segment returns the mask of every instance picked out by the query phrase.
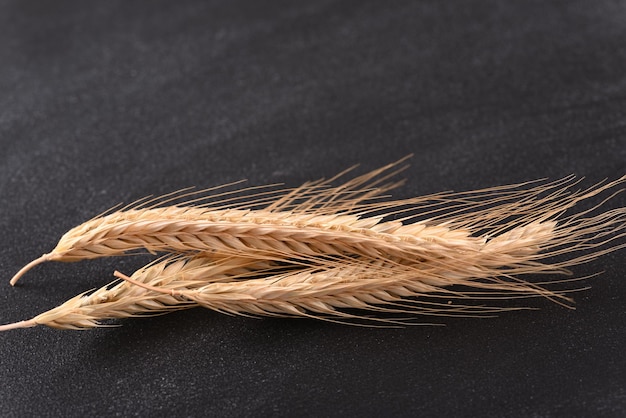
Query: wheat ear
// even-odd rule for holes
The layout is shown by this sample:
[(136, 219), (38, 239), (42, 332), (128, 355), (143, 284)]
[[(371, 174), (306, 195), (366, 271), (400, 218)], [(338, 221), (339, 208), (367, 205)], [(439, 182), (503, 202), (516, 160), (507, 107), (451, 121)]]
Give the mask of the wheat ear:
[[(342, 186), (321, 191), (307, 186), (292, 191), (266, 209), (253, 210), (176, 206), (122, 210), (87, 222), (65, 234), (55, 249), (26, 265), (10, 280), (13, 285), (28, 269), (44, 261), (71, 261), (123, 254), (142, 249), (152, 252), (211, 252), (215, 254), (235, 254), (255, 258), (270, 253), (277, 257), (312, 257), (333, 255), (354, 258), (397, 260), (405, 264), (431, 258), (434, 252), (437, 259), (447, 250), (454, 251), (456, 247), (482, 249), (487, 238), (475, 236), (478, 231), (489, 237), (511, 228), (553, 218), (579, 202), (623, 182), (624, 177), (618, 181), (586, 190), (570, 193), (565, 180), (529, 190), (503, 189), (489, 189), (468, 194), (436, 195), (394, 202), (362, 203), (363, 196), (371, 197), (380, 194), (380, 190), (358, 191)], [(383, 217), (425, 207), (431, 216), (428, 223), (419, 221), (407, 224), (397, 221), (383, 222)], [(273, 212), (284, 207), (294, 199), (304, 200), (287, 211)], [(340, 193), (361, 195), (341, 200), (329, 201)], [(466, 211), (456, 217), (444, 212), (445, 207), (451, 212)], [(378, 171), (365, 177), (371, 179), (379, 175)], [(415, 216), (407, 216), (403, 220), (415, 221)], [(336, 214), (327, 214), (330, 208), (340, 212)], [(373, 212), (379, 215), (367, 216)]]
[[(118, 272), (114, 275), (126, 281), (105, 286), (89, 294), (79, 294), (66, 302), (29, 320), (0, 326), (0, 331), (44, 325), (59, 329), (86, 329), (106, 325), (105, 320), (161, 314), (180, 309), (204, 306), (223, 313), (250, 316), (286, 316), (315, 317), (337, 322), (360, 319), (397, 325), (401, 320), (369, 318), (342, 312), (340, 308), (358, 308), (387, 313), (419, 313), (423, 315), (473, 316), (484, 315), (518, 308), (461, 305), (422, 300), (413, 302), (403, 298), (419, 294), (432, 299), (444, 297), (458, 298), (459, 294), (429, 283), (436, 279), (447, 283), (448, 279), (435, 277), (424, 268), (420, 281), (415, 279), (415, 270), (410, 267), (371, 262), (351, 265), (327, 260), (324, 266), (313, 267), (255, 262), (252, 266), (245, 259), (225, 258), (216, 261), (199, 256), (191, 257), (171, 256), (142, 268), (129, 277)], [(520, 283), (502, 284), (493, 283), (491, 289), (515, 289), (519, 295), (546, 294), (531, 286), (523, 287)]]

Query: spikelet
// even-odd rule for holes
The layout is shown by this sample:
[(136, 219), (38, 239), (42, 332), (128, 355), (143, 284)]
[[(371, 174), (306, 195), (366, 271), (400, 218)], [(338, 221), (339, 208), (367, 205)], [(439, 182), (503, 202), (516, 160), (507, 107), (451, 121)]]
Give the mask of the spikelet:
[[(538, 284), (537, 274), (568, 274), (568, 268), (626, 246), (621, 240), (626, 234), (626, 207), (600, 212), (600, 206), (618, 192), (616, 187), (626, 182), (626, 177), (580, 190), (574, 188), (580, 182), (572, 176), (553, 182), (534, 182), (461, 193), (446, 192), (404, 200), (384, 201), (383, 194), (402, 183), (390, 179), (401, 170), (404, 159), (336, 186), (330, 185), (346, 172), (328, 180), (318, 180), (293, 189), (248, 188), (199, 197), (185, 192), (143, 201), (90, 220), (66, 233), (53, 251), (26, 265), (12, 280), (12, 284), (31, 267), (43, 261), (71, 261), (133, 253), (140, 250), (171, 255), (128, 276), (115, 272), (122, 282), (73, 299), (30, 320), (2, 326), (0, 330), (44, 324), (59, 328), (87, 328), (99, 325), (101, 320), (157, 313), (200, 305), (221, 312), (241, 315), (310, 317), (341, 322), (405, 323), (418, 315), (486, 315), (517, 308), (488, 306), (465, 302), (471, 299), (511, 298), (541, 296), (571, 307), (567, 289), (552, 288), (568, 280), (551, 279)], [(596, 205), (573, 213), (572, 209), (578, 203), (605, 194)], [(402, 318), (388, 317), (400, 313)]]

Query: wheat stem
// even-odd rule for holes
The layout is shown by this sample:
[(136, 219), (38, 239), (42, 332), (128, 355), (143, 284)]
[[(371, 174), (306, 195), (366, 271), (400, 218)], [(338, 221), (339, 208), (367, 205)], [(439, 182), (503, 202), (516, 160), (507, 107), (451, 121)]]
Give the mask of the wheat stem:
[(10, 281), (10, 285), (14, 286), (17, 281), (27, 272), (35, 266), (45, 262), (51, 260), (51, 253), (46, 253), (40, 257), (30, 262), (20, 269), (13, 277)]
[(0, 332), (14, 329), (25, 328), (33, 327), (37, 325), (37, 324), (32, 318), (31, 320), (27, 320), (13, 323), (10, 324), (0, 325)]

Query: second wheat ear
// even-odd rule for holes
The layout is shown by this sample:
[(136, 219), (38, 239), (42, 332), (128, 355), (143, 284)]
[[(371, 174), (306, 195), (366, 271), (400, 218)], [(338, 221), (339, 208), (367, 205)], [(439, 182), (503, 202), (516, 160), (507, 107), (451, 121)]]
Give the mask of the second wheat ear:
[[(514, 309), (467, 304), (474, 299), (512, 299), (539, 295), (569, 306), (568, 290), (552, 289), (567, 280), (528, 281), (540, 274), (568, 273), (567, 268), (626, 246), (621, 240), (626, 234), (626, 207), (601, 212), (602, 204), (616, 194), (626, 178), (580, 190), (574, 189), (580, 181), (571, 176), (554, 182), (533, 182), (460, 193), (446, 192), (409, 199), (385, 201), (383, 194), (403, 183), (392, 178), (405, 168), (404, 159), (335, 186), (331, 185), (350, 170), (328, 180), (310, 182), (291, 190), (272, 186), (230, 190), (218, 188), (202, 195), (183, 192), (140, 202), (99, 216), (65, 233), (53, 251), (28, 264), (10, 280), (13, 285), (27, 270), (43, 261), (75, 261), (144, 251), (171, 254), (167, 258), (130, 276), (115, 274), (126, 282), (82, 296), (27, 321), (1, 326), (1, 330), (45, 324), (53, 327), (81, 329), (99, 325), (101, 320), (149, 314), (200, 305), (221, 312), (244, 315), (312, 317), (342, 322), (360, 320), (396, 324), (387, 314), (454, 315), (471, 316)], [(571, 211), (579, 202), (598, 197), (597, 205), (575, 212)]]

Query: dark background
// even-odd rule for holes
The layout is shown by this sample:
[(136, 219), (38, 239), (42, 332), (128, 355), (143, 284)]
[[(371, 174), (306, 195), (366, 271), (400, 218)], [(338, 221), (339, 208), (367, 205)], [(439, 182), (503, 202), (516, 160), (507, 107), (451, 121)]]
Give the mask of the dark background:
[[(413, 152), (408, 184), (394, 194), (398, 198), (451, 189), (466, 190), (546, 177), (555, 179), (572, 173), (587, 176), (585, 184), (626, 174), (626, 3), (620, 0), (538, 1), (270, 1), (51, 2), (0, 1), (0, 268), (6, 281), (0, 288), (0, 323), (27, 319), (83, 291), (109, 283), (114, 268), (129, 272), (147, 260), (128, 258), (39, 266), (12, 289), (7, 281), (24, 263), (52, 249), (63, 232), (117, 203), (191, 186), (207, 187), (247, 177), (251, 185), (279, 182), (294, 186), (308, 180), (331, 175), (357, 162), (367, 171)], [(444, 327), (411, 327), (404, 329), (366, 329), (305, 320), (259, 320), (230, 317), (199, 309), (154, 318), (123, 320), (123, 327), (76, 332), (39, 327), (0, 334), (0, 416), (310, 416), (365, 416), (388, 415), (525, 417), (626, 416), (626, 269), (623, 250), (574, 270), (580, 276), (603, 270), (603, 275), (585, 282), (593, 289), (576, 295), (576, 311), (540, 300), (531, 303), (542, 310), (504, 314), (498, 319), (443, 319)], [(626, 206), (623, 194), (607, 206)]]

